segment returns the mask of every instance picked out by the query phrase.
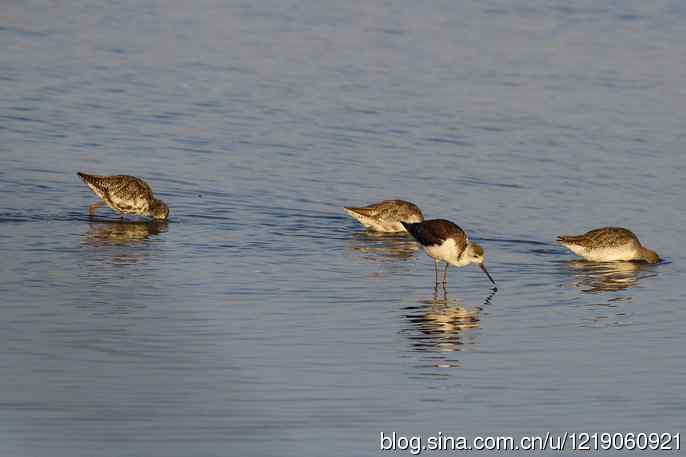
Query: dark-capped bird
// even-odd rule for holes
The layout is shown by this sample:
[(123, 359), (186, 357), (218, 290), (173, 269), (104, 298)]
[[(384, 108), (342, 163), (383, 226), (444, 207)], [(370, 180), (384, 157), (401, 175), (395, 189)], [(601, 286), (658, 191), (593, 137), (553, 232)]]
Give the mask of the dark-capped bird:
[(486, 269), (484, 263), (484, 252), (481, 246), (469, 240), (467, 234), (457, 225), (447, 220), (441, 219), (425, 220), (420, 223), (402, 223), (406, 229), (423, 247), (428, 255), (434, 259), (436, 284), (438, 284), (438, 265), (441, 260), (446, 263), (443, 278), (443, 285), (447, 284), (447, 271), (449, 265), (461, 267), (474, 263), (478, 265), (495, 286), (495, 282)]

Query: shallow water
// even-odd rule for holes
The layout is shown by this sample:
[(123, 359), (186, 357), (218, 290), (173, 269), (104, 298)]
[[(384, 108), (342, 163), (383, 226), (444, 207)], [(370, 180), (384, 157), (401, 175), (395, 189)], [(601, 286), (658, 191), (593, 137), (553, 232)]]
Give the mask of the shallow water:
[[(682, 431), (686, 423), (686, 382), (683, 228), (686, 224), (684, 130), (686, 9), (678, 2), (552, 2), (377, 2), (169, 2), (9, 2), (0, 21), (0, 192), (0, 337), (7, 347), (0, 357), (0, 438), (5, 454), (14, 456), (377, 455), (380, 431), (410, 434), (527, 434), (570, 431)], [(405, 198), (418, 204), (427, 217), (451, 218), (485, 247), (488, 268), (500, 287), (494, 295), (479, 268), (450, 269), (447, 294), (433, 291), (433, 262), (406, 237), (370, 235), (341, 211), (342, 206), (365, 204), (386, 198)], [(90, 219), (85, 208), (95, 199), (74, 173), (131, 173), (146, 179), (173, 210), (169, 223), (121, 222), (106, 208)], [(559, 233), (578, 233), (604, 225), (628, 226), (666, 261), (656, 266), (587, 264), (553, 242)]]

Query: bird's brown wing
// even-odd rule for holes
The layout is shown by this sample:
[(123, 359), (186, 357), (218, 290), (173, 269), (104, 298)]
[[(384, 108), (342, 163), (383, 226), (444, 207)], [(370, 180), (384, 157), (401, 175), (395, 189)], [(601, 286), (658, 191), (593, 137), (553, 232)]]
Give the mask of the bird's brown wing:
[(149, 208), (149, 205), (153, 197), (150, 187), (141, 179), (129, 176), (122, 176), (120, 181), (112, 185), (108, 190), (108, 195), (113, 204), (119, 209), (136, 213), (146, 212)]
[(436, 219), (413, 224), (403, 224), (411, 235), (424, 246), (440, 245), (445, 241), (450, 238), (454, 239), (457, 247), (459, 251), (463, 250), (467, 243), (468, 239), (466, 233), (457, 225), (449, 221), (441, 219)]
[(394, 206), (395, 200), (385, 200), (380, 202), (369, 205), (365, 207), (345, 207), (345, 209), (366, 217), (375, 217), (389, 213), (389, 211), (394, 211)]
[(401, 220), (406, 217), (409, 217), (418, 213), (421, 221), (421, 212), (417, 206), (410, 202), (402, 200), (385, 200), (380, 202), (369, 205), (365, 207), (345, 207), (345, 209), (363, 216), (373, 218), (380, 218), (390, 220)]
[(149, 203), (153, 197), (151, 188), (141, 179), (131, 176), (126, 175), (106, 176), (99, 176), (82, 173), (77, 173), (91, 189), (98, 196), (110, 206), (114, 209), (120, 211), (127, 211), (132, 210), (139, 212), (147, 210)]
[(581, 235), (562, 235), (558, 237), (558, 241), (579, 246), (597, 248), (611, 247), (627, 243), (633, 241), (638, 241), (635, 235), (629, 230), (619, 227), (607, 227), (593, 230)]
[(375, 208), (371, 207), (344, 207), (345, 210), (358, 214), (365, 217), (375, 217), (378, 211)]

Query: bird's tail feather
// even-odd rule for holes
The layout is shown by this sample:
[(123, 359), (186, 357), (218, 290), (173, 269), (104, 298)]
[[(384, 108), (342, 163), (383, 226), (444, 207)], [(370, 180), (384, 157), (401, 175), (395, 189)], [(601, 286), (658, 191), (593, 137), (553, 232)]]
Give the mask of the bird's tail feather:
[(373, 210), (372, 208), (362, 207), (344, 207), (344, 210), (353, 217), (357, 216), (356, 215), (365, 217), (369, 217), (373, 216), (372, 212)]
[(559, 242), (568, 243), (573, 243), (580, 240), (581, 239), (583, 239), (583, 236), (563, 235), (561, 235), (557, 237), (557, 241)]
[(88, 184), (97, 185), (99, 180), (98, 176), (88, 174), (80, 172), (77, 172), (77, 174), (84, 182)]

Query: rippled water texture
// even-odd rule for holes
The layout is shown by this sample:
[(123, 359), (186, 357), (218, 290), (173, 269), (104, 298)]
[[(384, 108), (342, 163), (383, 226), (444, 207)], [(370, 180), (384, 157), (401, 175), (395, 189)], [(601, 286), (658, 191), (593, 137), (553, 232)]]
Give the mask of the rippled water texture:
[[(379, 432), (513, 435), (569, 431), (678, 432), (686, 426), (686, 382), (684, 276), (686, 82), (686, 8), (680, 1), (506, 1), (461, 2), (147, 1), (108, 2), (4, 1), (0, 23), (0, 340), (0, 438), (3, 456), (362, 456), (378, 454)], [(398, 197), (416, 202), (427, 217), (452, 219), (485, 247), (488, 268), (500, 287), (494, 295), (487, 279), (475, 266), (450, 270), (447, 292), (433, 290), (433, 263), (408, 237), (369, 235), (341, 209)], [(170, 222), (121, 221), (106, 207), (89, 219), (86, 208), (95, 198), (75, 172), (130, 173), (146, 179), (173, 211)], [(610, 225), (627, 226), (666, 260), (660, 265), (588, 264), (555, 243), (555, 236)]]

